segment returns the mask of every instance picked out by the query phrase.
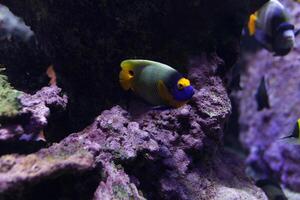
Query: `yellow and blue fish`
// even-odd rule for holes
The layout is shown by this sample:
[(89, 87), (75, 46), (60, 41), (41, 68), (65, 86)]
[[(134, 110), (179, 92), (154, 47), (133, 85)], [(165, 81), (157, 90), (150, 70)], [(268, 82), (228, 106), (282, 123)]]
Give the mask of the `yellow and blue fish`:
[(157, 106), (164, 105), (173, 107), (177, 108), (182, 106), (190, 100), (194, 94), (194, 89), (191, 85), (189, 80), (183, 77), (184, 76), (171, 67), (167, 65), (158, 62), (147, 60), (142, 60), (133, 59), (129, 60), (126, 60), (121, 63), (121, 71), (119, 75), (119, 80), (121, 85), (124, 90), (132, 90), (136, 94), (151, 104)]
[(290, 18), (286, 9), (278, 0), (270, 0), (262, 6), (258, 11), (251, 15), (248, 24), (248, 30), (250, 36), (254, 36), (257, 41), (264, 47), (268, 50), (275, 53), (275, 55), (279, 55), (282, 56), (286, 55), (294, 48), (295, 44), (295, 30), (294, 25), (290, 23)]

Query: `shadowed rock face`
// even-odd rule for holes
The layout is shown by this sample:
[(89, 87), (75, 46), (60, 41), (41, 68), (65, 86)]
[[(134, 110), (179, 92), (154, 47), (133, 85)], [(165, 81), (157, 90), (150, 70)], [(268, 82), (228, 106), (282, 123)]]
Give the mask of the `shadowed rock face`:
[(119, 106), (103, 112), (92, 125), (80, 132), (72, 134), (57, 144), (29, 155), (5, 155), (0, 158), (0, 196), (6, 199), (19, 199), (50, 198), (42, 195), (39, 191), (46, 188), (54, 193), (60, 181), (69, 180), (73, 173), (73, 183), (69, 185), (69, 193), (58, 190), (55, 197), (66, 198), (71, 198), (78, 194), (74, 199), (81, 199), (83, 197), (75, 191), (87, 188), (95, 188), (86, 192), (85, 196), (91, 196), (95, 199), (162, 199), (239, 199), (267, 199), (264, 195), (244, 174), (244, 168), (240, 166), (241, 161), (237, 160), (234, 156), (219, 149), (223, 135), (222, 128), (231, 110), (229, 99), (220, 79), (213, 74), (219, 60), (209, 60), (204, 56), (190, 61), (190, 79), (196, 84), (196, 93), (190, 104), (178, 109), (158, 110), (145, 111), (141, 116), (137, 111), (141, 109), (136, 106), (126, 111)]
[[(300, 188), (299, 175), (300, 175), (299, 166), (300, 160), (299, 153), (300, 149), (299, 145), (295, 145), (287, 143), (280, 138), (291, 134), (298, 118), (300, 117), (299, 99), (299, 87), (300, 83), (299, 78), (300, 72), (299, 68), (300, 64), (299, 37), (295, 49), (288, 55), (284, 57), (275, 57), (269, 53), (263, 50), (258, 52), (252, 56), (251, 60), (247, 65), (246, 73), (241, 77), (241, 85), (243, 89), (236, 95), (240, 100), (240, 113), (241, 133), (240, 138), (245, 148), (249, 150), (250, 154), (248, 158), (248, 162), (256, 171), (261, 178), (272, 177), (282, 182), (284, 186), (300, 192)], [(257, 111), (257, 105), (255, 99), (255, 95), (260, 79), (264, 74), (267, 81), (267, 88), (271, 109), (265, 109), (261, 111)], [(300, 22), (299, 17), (300, 13), (299, 4), (289, 1), (282, 1), (288, 8), (297, 28), (300, 26)]]
[(162, 1), (158, 0), (152, 1), (127, 0), (107, 1), (52, 1), (48, 0), (44, 1), (28, 0), (23, 1), (11, 0), (5, 0), (1, 2), (9, 7), (16, 15), (21, 16), (34, 32), (40, 45), (54, 66), (58, 74), (58, 83), (73, 101), (69, 102), (68, 110), (70, 118), (66, 125), (72, 130), (78, 131), (90, 123), (97, 114), (102, 110), (110, 107), (124, 98), (124, 94), (119, 87), (118, 80), (119, 65), (122, 60), (129, 58), (140, 58), (156, 60), (183, 69), (187, 66), (188, 56), (197, 55), (201, 52), (217, 52), (224, 61), (222, 73), (234, 63), (238, 53), (239, 37), (244, 23), (249, 14), (265, 1), (261, 0), (256, 1), (242, 0), (238, 2), (231, 0), (219, 1), (215, 0), (171, 1)]

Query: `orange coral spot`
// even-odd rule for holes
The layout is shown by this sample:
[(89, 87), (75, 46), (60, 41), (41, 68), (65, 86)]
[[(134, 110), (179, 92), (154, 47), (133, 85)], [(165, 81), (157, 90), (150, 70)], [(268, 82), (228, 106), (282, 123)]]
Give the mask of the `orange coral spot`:
[(49, 85), (57, 85), (57, 80), (56, 82), (57, 76), (56, 78), (56, 73), (52, 65), (50, 66), (49, 66), (46, 72), (49, 78), (50, 78)]

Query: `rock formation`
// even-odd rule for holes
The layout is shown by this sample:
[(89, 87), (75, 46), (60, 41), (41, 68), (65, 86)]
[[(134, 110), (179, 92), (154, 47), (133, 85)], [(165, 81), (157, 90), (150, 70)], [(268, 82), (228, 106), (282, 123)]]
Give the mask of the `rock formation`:
[[(35, 92), (44, 79), (27, 90), (21, 81), (12, 82), (13, 86), (30, 94), (23, 94), (21, 110), (29, 112), (30, 120), (23, 124), (21, 133), (13, 129), (13, 139), (0, 158), (0, 199), (140, 199), (203, 199), (207, 200), (258, 199), (267, 199), (262, 191), (245, 175), (242, 161), (223, 149), (223, 127), (231, 112), (231, 105), (222, 80), (217, 74), (222, 75), (230, 68), (237, 59), (240, 34), (247, 17), (265, 1), (235, 0), (218, 1), (199, 0), (187, 1), (103, 1), (66, 1), (4, 0), (0, 3), (5, 4), (33, 30), (37, 48), (24, 48), (32, 50), (33, 66), (40, 70), (34, 77), (41, 77), (46, 68), (52, 63), (57, 74), (57, 83), (64, 93), (56, 86), (47, 87)], [(121, 90), (118, 81), (119, 64), (124, 59), (133, 57), (157, 60), (176, 67), (180, 71), (188, 76), (196, 89), (196, 93), (188, 105), (178, 109), (152, 109)], [(39, 130), (45, 130), (46, 141), (43, 145), (26, 151), (22, 148), (14, 149), (20, 135), (26, 132), (35, 133)], [(27, 71), (26, 67), (17, 68), (18, 64), (5, 49), (0, 49), (7, 53), (2, 55), (11, 74), (7, 74), (9, 78), (13, 76), (27, 79), (19, 75)], [(23, 52), (22, 48), (14, 48), (9, 51)], [(10, 128), (19, 124), (12, 119)], [(21, 59), (29, 66), (22, 55)], [(28, 131), (27, 128), (38, 127)], [(45, 58), (38, 62), (41, 56)], [(66, 99), (65, 93), (68, 97), (68, 105)], [(18, 43), (13, 44), (20, 47)]]

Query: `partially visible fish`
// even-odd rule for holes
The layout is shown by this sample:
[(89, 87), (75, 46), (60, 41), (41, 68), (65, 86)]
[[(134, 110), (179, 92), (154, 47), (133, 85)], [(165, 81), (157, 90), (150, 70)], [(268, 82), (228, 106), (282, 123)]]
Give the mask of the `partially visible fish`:
[(298, 144), (299, 146), (300, 142), (300, 119), (298, 119), (292, 131), (290, 132), (293, 132), (289, 135), (282, 138), (280, 139), (282, 139), (287, 143), (294, 144)]
[(257, 110), (260, 111), (264, 109), (264, 108), (269, 109), (270, 109), (269, 97), (268, 94), (266, 84), (265, 78), (264, 75), (261, 79), (259, 86), (255, 95), (256, 100), (257, 104)]
[(260, 9), (250, 16), (248, 23), (248, 31), (250, 36), (252, 36), (265, 48), (276, 55), (282, 56), (286, 55), (294, 48), (295, 44), (295, 35), (297, 35), (297, 31), (295, 32), (294, 25), (290, 22), (290, 18), (286, 9), (278, 0), (270, 0), (263, 5)]

